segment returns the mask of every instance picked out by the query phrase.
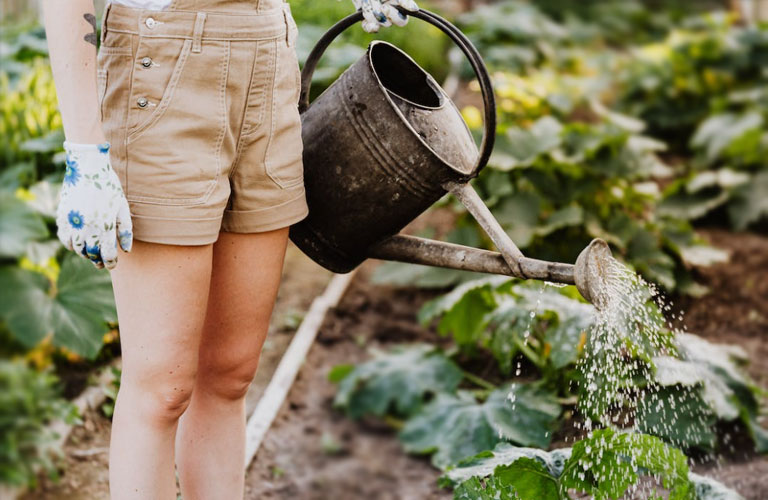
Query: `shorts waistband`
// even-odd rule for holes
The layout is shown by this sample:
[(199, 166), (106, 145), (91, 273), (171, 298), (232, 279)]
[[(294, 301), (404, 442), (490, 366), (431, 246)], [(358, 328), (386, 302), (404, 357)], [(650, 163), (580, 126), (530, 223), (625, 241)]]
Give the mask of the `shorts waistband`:
[[(151, 37), (192, 38), (201, 28), (199, 11), (175, 10), (152, 10), (131, 8), (123, 5), (110, 3), (105, 10), (102, 25), (102, 42), (107, 31), (135, 34)], [(283, 2), (282, 7), (258, 12), (253, 11), (237, 12), (205, 12), (201, 35), (201, 39), (247, 40), (262, 40), (285, 36), (287, 27), (285, 21), (286, 11), (290, 13), (288, 2)]]

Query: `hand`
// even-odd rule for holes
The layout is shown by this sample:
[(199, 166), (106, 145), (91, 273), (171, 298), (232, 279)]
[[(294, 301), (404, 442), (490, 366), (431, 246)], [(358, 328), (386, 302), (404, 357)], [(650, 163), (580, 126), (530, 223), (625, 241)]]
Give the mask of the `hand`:
[(398, 6), (410, 12), (418, 11), (419, 9), (414, 0), (353, 0), (355, 7), (362, 11), (364, 18), (362, 25), (365, 31), (371, 33), (377, 32), (381, 26), (387, 27), (392, 25), (403, 26), (407, 23), (408, 17), (401, 13), (396, 7)]
[(118, 237), (121, 248), (126, 252), (130, 251), (133, 239), (132, 224), (128, 203), (119, 180), (110, 163), (109, 156), (110, 143), (94, 144), (76, 144), (65, 141), (64, 146), (66, 153), (66, 170), (57, 211), (58, 238), (67, 248), (88, 259), (98, 268), (113, 269), (117, 263), (117, 247)]

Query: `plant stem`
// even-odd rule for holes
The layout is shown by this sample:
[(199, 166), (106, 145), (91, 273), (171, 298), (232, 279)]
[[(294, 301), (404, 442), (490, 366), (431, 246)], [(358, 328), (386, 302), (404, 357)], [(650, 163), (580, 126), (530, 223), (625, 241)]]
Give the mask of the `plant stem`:
[(487, 381), (480, 377), (465, 370), (462, 370), (464, 377), (471, 382), (478, 386), (491, 391), (496, 389), (497, 386)]

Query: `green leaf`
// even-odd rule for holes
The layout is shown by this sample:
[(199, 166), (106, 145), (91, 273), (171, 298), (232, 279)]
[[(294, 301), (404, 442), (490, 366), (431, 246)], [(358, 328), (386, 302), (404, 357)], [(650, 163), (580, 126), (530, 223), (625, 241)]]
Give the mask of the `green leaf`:
[(538, 155), (552, 150), (560, 145), (561, 141), (560, 134), (563, 128), (559, 121), (550, 116), (544, 116), (537, 121), (527, 130), (515, 127), (511, 127), (505, 135), (500, 135), (497, 140), (497, 148), (504, 153), (503, 158), (497, 155), (492, 162), (494, 167), (504, 170), (508, 170), (520, 166), (530, 165)]
[(573, 446), (571, 457), (566, 464), (560, 480), (563, 487), (575, 489), (592, 495), (597, 499), (610, 498), (619, 499), (631, 485), (636, 484), (639, 473), (659, 475), (665, 487), (670, 490), (670, 499), (693, 499), (693, 488), (688, 479), (687, 457), (681, 452), (664, 444), (660, 439), (649, 435), (630, 433), (618, 433), (609, 428), (593, 432), (592, 437), (578, 442)]
[(540, 462), (526, 457), (521, 457), (511, 464), (497, 467), (494, 474), (499, 484), (508, 485), (514, 491), (518, 498), (522, 500), (557, 499), (561, 498), (557, 479), (550, 474)]
[(636, 422), (638, 430), (646, 434), (657, 436), (676, 447), (687, 448), (697, 447), (706, 450), (710, 450), (714, 448), (716, 441), (714, 427), (717, 419), (699, 394), (699, 387), (687, 387), (683, 385), (673, 385), (656, 389), (646, 389), (642, 394), (637, 406)]
[[(351, 369), (340, 381), (338, 391), (334, 400), (335, 407), (344, 409), (349, 417), (356, 418), (369, 414), (382, 416), (393, 410), (400, 416), (410, 416), (418, 410), (427, 396), (442, 392), (453, 392), (463, 378), (462, 370), (436, 348), (430, 345), (418, 344), (412, 346), (395, 348), (391, 352), (379, 354), (374, 358)], [(334, 379), (347, 369), (343, 368), (334, 374)]]
[[(454, 493), (454, 500), (518, 500), (517, 496), (512, 488), (501, 484), (496, 478), (489, 479), (484, 486), (478, 478), (471, 478), (457, 487)], [(541, 500), (546, 500), (546, 499), (540, 496)]]
[(28, 243), (46, 238), (50, 235), (46, 225), (37, 213), (23, 201), (18, 199), (11, 193), (0, 191), (0, 257), (19, 257), (25, 253)]
[(735, 189), (733, 195), (733, 199), (728, 208), (728, 212), (731, 222), (736, 230), (744, 230), (751, 224), (755, 223), (768, 216), (768, 171), (762, 171), (754, 176), (750, 182)]
[[(489, 310), (496, 304), (490, 294), (491, 290), (510, 280), (512, 278), (500, 276), (490, 277), (471, 281), (455, 287), (450, 293), (428, 302), (421, 308), (418, 314), (418, 319), (421, 324), (425, 325), (435, 318), (446, 314), (458, 307), (466, 307), (459, 304), (469, 295), (479, 295), (489, 302), (487, 304)], [(448, 323), (442, 327), (447, 331), (451, 328)]]
[(466, 391), (460, 391), (455, 395), (442, 393), (407, 422), (399, 436), (407, 452), (424, 454), (432, 453), (432, 463), (439, 468), (443, 468), (462, 459), (492, 448), (501, 441), (508, 440), (523, 445), (548, 446), (557, 420), (560, 414), (560, 406), (554, 394), (532, 384), (515, 384), (494, 390), (485, 402), (479, 403), (472, 394)]
[(541, 210), (541, 198), (533, 192), (518, 192), (503, 199), (494, 210), (493, 214), (506, 231), (510, 237), (516, 244), (519, 248), (525, 248), (529, 246), (536, 234)]
[(105, 269), (97, 270), (89, 261), (69, 253), (64, 259), (55, 287), (43, 275), (13, 266), (7, 266), (0, 268), (0, 315), (6, 322), (9, 329), (20, 342), (31, 348), (49, 334), (53, 334), (53, 343), (71, 350), (92, 360), (98, 353), (102, 345), (102, 338), (107, 329), (105, 322), (116, 322), (116, 314), (109, 272)]
[(746, 133), (752, 130), (761, 128), (763, 124), (763, 119), (761, 114), (757, 112), (747, 112), (740, 115), (732, 113), (725, 113), (711, 116), (701, 123), (691, 139), (691, 145), (696, 148), (705, 149), (706, 158), (710, 163), (714, 162), (729, 145)]
[(440, 480), (440, 484), (446, 486), (456, 485), (474, 477), (482, 478), (492, 475), (497, 467), (511, 464), (523, 457), (538, 462), (552, 477), (560, 477), (566, 462), (572, 453), (570, 448), (560, 449), (549, 452), (536, 448), (519, 447), (507, 442), (501, 442), (491, 451), (485, 451), (460, 462), (455, 466), (448, 468)]

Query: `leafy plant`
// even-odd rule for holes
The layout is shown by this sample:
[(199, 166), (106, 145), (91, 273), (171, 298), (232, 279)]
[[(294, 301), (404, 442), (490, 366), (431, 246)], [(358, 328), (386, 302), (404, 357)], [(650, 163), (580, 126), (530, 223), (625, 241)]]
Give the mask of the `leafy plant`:
[(504, 277), (492, 277), (468, 282), (457, 287), (448, 294), (426, 303), (419, 312), (419, 320), (424, 326), (439, 317), (438, 332), (444, 335), (451, 335), (459, 347), (470, 353), (478, 348), (489, 350), (496, 360), (503, 374), (510, 375), (516, 354), (522, 354), (547, 376), (557, 377), (557, 371), (574, 364), (579, 355), (579, 348), (586, 341), (586, 330), (592, 322), (593, 308), (577, 299), (578, 295), (574, 288), (556, 288), (533, 284), (526, 284)]
[(419, 410), (427, 397), (442, 392), (451, 392), (455, 390), (463, 378), (462, 370), (439, 350), (432, 346), (424, 344), (419, 344), (396, 348), (387, 353), (379, 353), (372, 359), (357, 366), (343, 365), (336, 366), (329, 375), (330, 380), (340, 383), (333, 403), (335, 407), (344, 409), (349, 417), (356, 418), (369, 414), (379, 416), (383, 416), (391, 411), (397, 416), (411, 416)]
[(31, 271), (12, 265), (0, 266), (0, 316), (18, 341), (30, 348), (51, 334), (54, 345), (62, 346), (89, 358), (95, 357), (102, 345), (103, 336), (107, 329), (105, 322), (116, 322), (116, 313), (109, 274), (104, 270), (96, 271), (90, 262), (72, 254), (67, 254), (63, 261), (60, 272), (55, 280), (35, 271)]
[(54, 459), (62, 454), (57, 445), (57, 436), (47, 425), (56, 420), (63, 420), (69, 423), (81, 423), (75, 406), (61, 398), (58, 379), (49, 369), (39, 372), (31, 368), (21, 361), (0, 360), (0, 483), (15, 485), (35, 485), (37, 481), (37, 473), (43, 472), (53, 479), (58, 478), (58, 471)]
[(479, 402), (473, 392), (459, 391), (455, 394), (440, 393), (419, 413), (407, 421), (400, 434), (400, 439), (406, 451), (419, 454), (432, 453), (432, 463), (439, 468), (443, 468), (464, 458), (493, 447), (498, 443), (507, 440), (523, 445), (548, 446), (561, 410), (555, 395), (535, 384), (510, 384), (492, 391), (483, 402)]
[[(640, 476), (652, 476), (661, 480), (671, 499), (696, 499), (696, 476), (690, 477), (685, 454), (652, 436), (632, 433), (618, 433), (610, 429), (594, 431), (592, 436), (577, 442), (572, 449), (563, 449), (548, 453), (537, 450), (516, 449), (507, 445), (499, 445), (494, 451), (481, 454), (458, 465), (443, 476), (443, 483), (457, 485), (454, 499), (494, 499), (503, 498), (527, 500), (559, 500), (572, 498), (568, 492), (572, 490), (589, 494), (598, 499), (608, 498), (617, 499), (639, 482)], [(645, 486), (647, 494), (657, 497), (651, 493), (649, 486)], [(734, 499), (738, 496), (731, 492)]]

